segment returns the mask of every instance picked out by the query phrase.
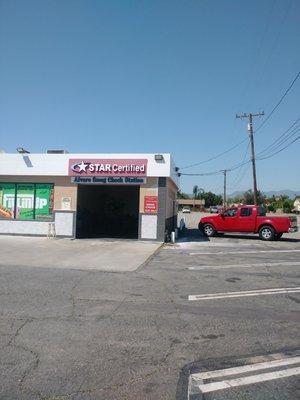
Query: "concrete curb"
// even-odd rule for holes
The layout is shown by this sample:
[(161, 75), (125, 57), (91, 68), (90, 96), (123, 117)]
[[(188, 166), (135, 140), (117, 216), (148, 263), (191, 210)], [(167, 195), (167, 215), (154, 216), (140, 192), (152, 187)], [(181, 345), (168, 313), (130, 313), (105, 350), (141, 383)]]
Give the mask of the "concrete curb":
[(132, 272), (137, 272), (142, 268), (146, 266), (155, 256), (162, 248), (167, 243), (162, 242), (158, 248), (149, 256), (148, 257), (135, 271), (129, 271)]

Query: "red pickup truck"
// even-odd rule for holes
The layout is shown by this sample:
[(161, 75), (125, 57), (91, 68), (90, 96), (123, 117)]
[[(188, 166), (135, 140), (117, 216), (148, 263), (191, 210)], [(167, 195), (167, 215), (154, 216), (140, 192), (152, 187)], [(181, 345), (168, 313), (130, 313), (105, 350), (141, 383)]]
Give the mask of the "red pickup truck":
[(199, 224), (199, 228), (205, 235), (209, 237), (213, 236), (219, 232), (233, 232), (254, 233), (258, 233), (261, 239), (270, 241), (279, 239), (283, 233), (292, 232), (297, 232), (298, 229), (296, 216), (289, 217), (267, 216), (265, 208), (261, 206), (247, 205), (242, 205), (224, 209), (217, 215), (213, 215), (201, 218)]

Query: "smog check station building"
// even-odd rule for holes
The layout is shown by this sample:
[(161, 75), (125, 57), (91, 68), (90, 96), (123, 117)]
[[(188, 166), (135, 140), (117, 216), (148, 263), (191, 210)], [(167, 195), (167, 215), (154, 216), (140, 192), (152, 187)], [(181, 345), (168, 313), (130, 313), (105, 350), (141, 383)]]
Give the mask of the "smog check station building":
[(178, 188), (178, 174), (170, 154), (74, 154), (50, 152), (43, 154), (0, 154), (0, 234), (47, 236), (50, 228), (54, 228), (57, 237), (94, 238), (126, 238), (164, 241), (167, 233), (173, 231), (176, 226), (176, 195)]

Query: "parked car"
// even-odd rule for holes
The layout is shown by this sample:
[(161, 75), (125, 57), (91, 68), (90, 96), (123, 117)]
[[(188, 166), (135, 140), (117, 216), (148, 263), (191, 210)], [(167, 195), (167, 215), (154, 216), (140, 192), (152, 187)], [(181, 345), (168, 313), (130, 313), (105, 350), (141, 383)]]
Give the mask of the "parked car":
[(191, 211), (190, 207), (188, 206), (184, 206), (182, 209), (182, 213), (190, 213)]
[(210, 209), (210, 213), (219, 213), (220, 209), (221, 209), (220, 206), (211, 206)]
[(297, 216), (292, 216), (288, 217), (282, 216), (266, 216), (266, 212), (265, 208), (261, 206), (244, 205), (242, 206), (237, 206), (224, 209), (217, 215), (208, 216), (201, 218), (198, 227), (205, 235), (209, 237), (213, 236), (219, 232), (231, 232), (254, 233), (258, 233), (262, 240), (277, 240), (281, 237), (283, 233), (294, 232), (298, 232), (297, 221)]

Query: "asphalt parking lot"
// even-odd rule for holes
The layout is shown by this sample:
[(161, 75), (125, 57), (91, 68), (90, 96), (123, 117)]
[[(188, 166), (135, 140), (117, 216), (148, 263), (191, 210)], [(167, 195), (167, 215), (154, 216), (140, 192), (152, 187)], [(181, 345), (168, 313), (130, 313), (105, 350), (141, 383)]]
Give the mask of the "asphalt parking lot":
[(0, 359), (0, 399), (88, 400), (161, 399), (216, 400), (239, 399), (300, 399), (299, 329), (300, 325), (300, 238), (298, 234), (284, 238), (278, 242), (262, 242), (255, 237), (234, 235), (205, 239), (192, 227), (176, 245), (166, 245), (136, 271), (108, 272), (93, 270), (76, 270), (69, 268), (41, 268), (26, 266), (7, 266), (0, 261), (1, 340)]

